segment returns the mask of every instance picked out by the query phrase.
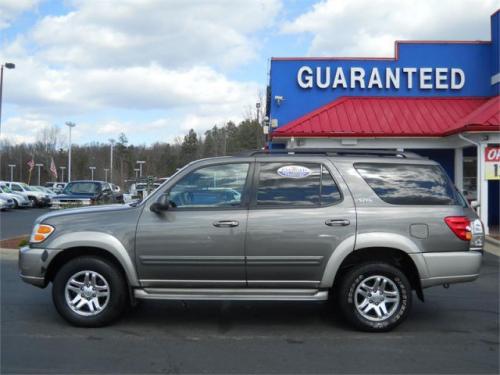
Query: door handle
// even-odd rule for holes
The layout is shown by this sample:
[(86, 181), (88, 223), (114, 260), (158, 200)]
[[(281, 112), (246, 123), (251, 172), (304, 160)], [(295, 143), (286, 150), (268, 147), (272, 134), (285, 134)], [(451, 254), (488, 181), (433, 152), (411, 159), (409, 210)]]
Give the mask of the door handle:
[(222, 221), (217, 221), (212, 224), (216, 227), (222, 228), (235, 227), (239, 226), (239, 222), (234, 220), (220, 220)]
[(347, 219), (329, 219), (325, 221), (325, 224), (329, 226), (345, 226), (350, 225), (350, 221)]

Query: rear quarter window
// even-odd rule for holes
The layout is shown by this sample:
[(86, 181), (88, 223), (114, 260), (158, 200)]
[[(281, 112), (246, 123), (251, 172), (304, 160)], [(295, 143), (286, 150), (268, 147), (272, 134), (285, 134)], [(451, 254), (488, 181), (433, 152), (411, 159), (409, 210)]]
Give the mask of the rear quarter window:
[(374, 191), (380, 199), (388, 203), (396, 205), (460, 205), (456, 193), (455, 188), (446, 174), (439, 166), (432, 165), (399, 164), (381, 163), (354, 163), (356, 169), (361, 176)]

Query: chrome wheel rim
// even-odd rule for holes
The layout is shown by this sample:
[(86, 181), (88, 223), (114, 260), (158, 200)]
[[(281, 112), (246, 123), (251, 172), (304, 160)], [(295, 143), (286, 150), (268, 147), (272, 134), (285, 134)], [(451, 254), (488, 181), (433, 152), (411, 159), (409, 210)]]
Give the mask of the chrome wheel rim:
[(395, 313), (399, 305), (400, 299), (400, 291), (396, 284), (392, 280), (387, 277), (379, 275), (375, 275), (366, 278), (360, 282), (355, 291), (354, 296), (355, 307), (361, 316), (370, 321), (382, 321), (388, 319)]
[(77, 273), (70, 277), (67, 282), (65, 288), (65, 299), (68, 306), (77, 314), (81, 316), (93, 316), (102, 312), (106, 307), (110, 298), (110, 289), (107, 280), (100, 274), (94, 271), (86, 270)]

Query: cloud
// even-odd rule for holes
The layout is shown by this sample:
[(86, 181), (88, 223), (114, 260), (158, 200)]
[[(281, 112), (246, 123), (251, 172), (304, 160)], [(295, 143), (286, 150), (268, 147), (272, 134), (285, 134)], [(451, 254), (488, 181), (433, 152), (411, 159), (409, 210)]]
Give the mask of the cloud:
[(46, 16), (36, 25), (31, 34), (32, 39), (40, 48), (40, 56), (51, 63), (66, 64), (89, 67), (109, 67), (149, 65), (152, 61), (162, 66), (177, 68), (183, 66), (213, 64), (225, 67), (238, 65), (247, 62), (255, 57), (259, 42), (253, 34), (268, 27), (281, 8), (281, 1), (277, 0), (228, 1), (220, 0), (211, 1), (183, 0), (158, 1), (154, 0), (121, 0), (100, 2), (84, 1), (74, 1), (74, 10), (67, 14), (58, 16)]
[(2, 0), (0, 3), (0, 30), (4, 29), (10, 26), (11, 22), (17, 17), (24, 12), (31, 10), (37, 6), (40, 0)]
[(494, 0), (477, 1), (473, 0), (443, 0), (439, 1), (427, 0), (414, 1), (410, 0), (325, 0), (317, 3), (308, 11), (283, 25), (280, 32), (287, 34), (310, 34), (312, 39), (308, 54), (315, 56), (393, 56), (395, 40), (429, 39), (452, 40), (460, 40), (491, 39), (488, 18), (498, 7), (498, 2)]
[(2, 122), (2, 132), (0, 136), (0, 140), (7, 140), (10, 142), (15, 144), (20, 143), (31, 143), (36, 141), (37, 135), (43, 129), (51, 125), (49, 119), (43, 116), (35, 114), (28, 114), (26, 115), (10, 117), (5, 121)]

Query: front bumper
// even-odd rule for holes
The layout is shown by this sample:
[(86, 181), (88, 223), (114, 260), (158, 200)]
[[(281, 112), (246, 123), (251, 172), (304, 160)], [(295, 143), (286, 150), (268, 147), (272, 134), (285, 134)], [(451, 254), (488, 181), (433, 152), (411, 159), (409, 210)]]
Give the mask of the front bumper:
[(49, 263), (60, 250), (50, 249), (30, 248), (28, 245), (19, 249), (19, 258), (18, 263), (19, 273), (22, 280), (28, 283), (42, 288), (47, 285), (46, 274)]
[(81, 207), (90, 206), (91, 204), (92, 203), (90, 199), (69, 199), (67, 200), (52, 200), (51, 209), (75, 208)]
[[(441, 252), (416, 254), (412, 254), (413, 260), (425, 267), (425, 271), (420, 270), (421, 282), (422, 287), (425, 288), (437, 285), (466, 282), (476, 280), (479, 276), (480, 268), (482, 261), (482, 252), (478, 251), (464, 251), (462, 252)], [(418, 261), (415, 257), (419, 257)]]

